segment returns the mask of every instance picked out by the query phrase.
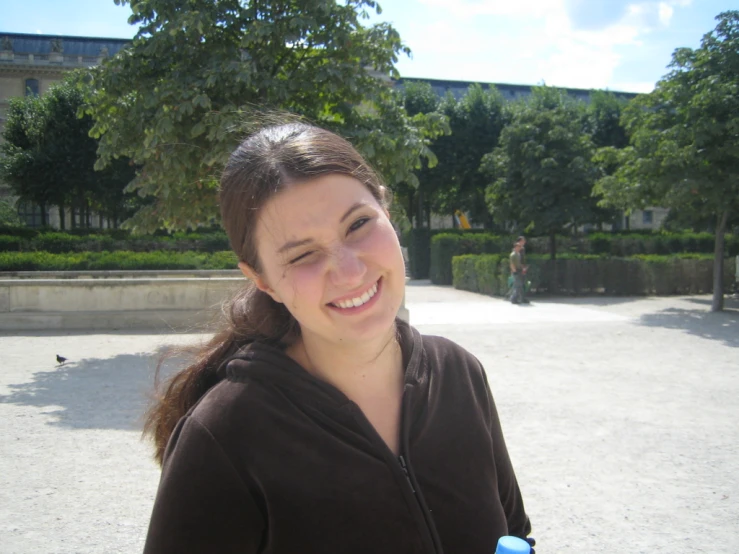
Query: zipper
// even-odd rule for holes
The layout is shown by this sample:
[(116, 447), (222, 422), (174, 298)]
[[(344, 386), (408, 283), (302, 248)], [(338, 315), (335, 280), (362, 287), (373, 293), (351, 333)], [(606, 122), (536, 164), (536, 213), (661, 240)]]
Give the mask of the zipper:
[(374, 441), (389, 455), (390, 459), (397, 462), (407, 481), (418, 508), (427, 534), (428, 546), (432, 549), (430, 554), (443, 554), (443, 550), (439, 536), (430, 511), (421, 492), (418, 487), (410, 465), (407, 460), (408, 450), (408, 438), (410, 422), (408, 391), (403, 394), (403, 404), (401, 412), (400, 447), (401, 454), (396, 457), (369, 421), (356, 403), (350, 401), (351, 411), (355, 419), (370, 437), (374, 437)]
[(412, 491), (414, 495), (416, 495), (416, 491), (411, 480), (405, 459), (402, 455), (398, 456), (398, 460), (405, 476)]
[[(425, 524), (430, 537), (435, 554), (443, 554), (443, 550), (440, 537), (439, 537), (431, 511), (428, 507), (422, 494), (417, 486), (417, 482), (413, 474), (411, 466), (407, 464), (405, 457), (402, 455), (398, 458), (402, 469), (410, 486), (412, 493), (418, 504)], [(405, 450), (407, 455), (407, 447)]]

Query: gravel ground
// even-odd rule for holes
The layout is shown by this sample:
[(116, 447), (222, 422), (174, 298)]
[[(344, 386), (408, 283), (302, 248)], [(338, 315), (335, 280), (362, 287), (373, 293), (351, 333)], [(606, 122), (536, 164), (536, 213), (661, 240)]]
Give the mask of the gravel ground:
[[(504, 301), (411, 281), (406, 294), (412, 322), (421, 332), (448, 336), (473, 352), (486, 367), (541, 554), (572, 552), (647, 553), (734, 553), (739, 550), (739, 348), (739, 301), (728, 299), (725, 313), (709, 313), (710, 297), (534, 299), (530, 306), (514, 306)], [(141, 420), (159, 353), (167, 346), (202, 341), (203, 334), (91, 333), (32, 333), (0, 335), (0, 554), (88, 554), (141, 552), (159, 475), (148, 444), (140, 440)], [(55, 362), (56, 353), (70, 358), (63, 366)]]

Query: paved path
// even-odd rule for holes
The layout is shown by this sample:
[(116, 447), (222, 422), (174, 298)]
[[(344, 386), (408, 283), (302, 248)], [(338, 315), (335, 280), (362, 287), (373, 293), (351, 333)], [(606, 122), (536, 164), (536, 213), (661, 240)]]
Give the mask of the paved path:
[[(531, 306), (514, 306), (504, 301), (412, 281), (406, 293), (412, 321), (423, 333), (446, 335), (476, 354), (487, 370), (541, 553), (594, 552), (736, 553), (739, 543), (739, 301), (728, 300), (726, 313), (709, 314), (710, 297), (535, 299)], [(109, 333), (0, 335), (0, 554), (140, 553), (158, 477), (148, 444), (140, 442), (140, 422), (159, 349), (203, 339), (203, 335)], [(62, 367), (57, 366), (53, 356), (58, 353), (71, 359)]]

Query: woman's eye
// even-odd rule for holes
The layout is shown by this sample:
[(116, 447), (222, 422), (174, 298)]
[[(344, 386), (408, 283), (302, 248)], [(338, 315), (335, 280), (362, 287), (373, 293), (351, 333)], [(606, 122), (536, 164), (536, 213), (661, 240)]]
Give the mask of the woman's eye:
[(360, 228), (370, 220), (370, 218), (364, 217), (362, 218), (361, 218), (356, 221), (350, 226), (349, 231), (354, 231)]
[(297, 257), (289, 261), (289, 264), (293, 264), (306, 258), (312, 254), (313, 254), (313, 251), (309, 251), (304, 253)]

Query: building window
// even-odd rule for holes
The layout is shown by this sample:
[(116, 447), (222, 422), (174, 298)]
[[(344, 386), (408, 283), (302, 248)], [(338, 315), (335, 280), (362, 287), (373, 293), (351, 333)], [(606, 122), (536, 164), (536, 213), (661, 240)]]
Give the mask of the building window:
[(25, 222), (28, 227), (41, 227), (44, 223), (44, 219), (48, 222), (48, 211), (45, 218), (42, 217), (42, 211), (39, 205), (29, 202), (18, 202), (18, 215), (21, 220)]
[(646, 225), (652, 225), (653, 221), (653, 211), (649, 210), (645, 210), (644, 212), (643, 210), (643, 224)]
[(39, 94), (39, 81), (36, 79), (26, 79), (25, 84), (25, 96), (35, 95), (38, 96)]

